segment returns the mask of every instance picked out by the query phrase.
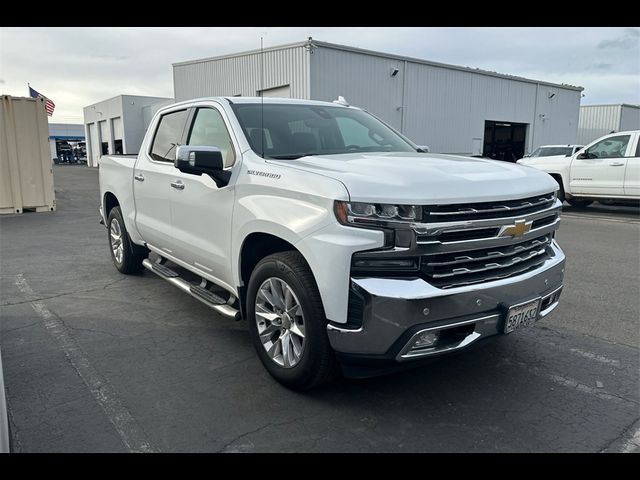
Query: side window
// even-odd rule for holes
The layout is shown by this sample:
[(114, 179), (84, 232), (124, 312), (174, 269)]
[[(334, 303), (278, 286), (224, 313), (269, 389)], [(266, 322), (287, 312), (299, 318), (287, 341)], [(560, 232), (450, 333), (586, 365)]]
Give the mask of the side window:
[(155, 160), (160, 161), (173, 162), (175, 158), (175, 149), (181, 140), (187, 116), (187, 110), (182, 110), (163, 115), (160, 120), (157, 128), (151, 149), (150, 156)]
[(588, 157), (593, 159), (598, 158), (617, 158), (624, 157), (630, 139), (630, 135), (620, 135), (622, 136), (609, 137), (595, 144), (588, 149)]
[(373, 147), (380, 146), (377, 142), (369, 136), (369, 130), (367, 127), (353, 119), (348, 117), (337, 117), (336, 120), (338, 122), (343, 139), (345, 147), (353, 145), (359, 148)]
[(636, 150), (635, 155), (635, 157), (640, 157), (640, 136), (639, 134), (638, 138)]
[(187, 143), (188, 145), (197, 146), (208, 146), (217, 147), (221, 150), (225, 167), (233, 166), (235, 159), (235, 152), (233, 148), (230, 136), (221, 115), (216, 109), (210, 108), (198, 108)]

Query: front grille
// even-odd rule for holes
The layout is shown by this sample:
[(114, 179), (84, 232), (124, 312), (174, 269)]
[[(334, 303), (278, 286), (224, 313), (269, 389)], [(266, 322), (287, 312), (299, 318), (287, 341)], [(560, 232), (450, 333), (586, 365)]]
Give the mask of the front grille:
[(421, 272), (431, 284), (439, 288), (449, 288), (505, 278), (523, 273), (536, 268), (549, 258), (548, 248), (551, 242), (552, 234), (547, 234), (537, 238), (506, 246), (469, 250), (462, 252), (458, 252), (424, 255), (421, 262)]
[[(433, 206), (423, 206), (423, 221), (412, 226), (410, 242), (395, 245), (393, 249), (388, 247), (357, 253), (358, 262), (369, 261), (372, 265), (386, 260), (385, 268), (374, 269), (352, 268), (352, 275), (395, 278), (400, 277), (420, 277), (435, 287), (443, 289), (477, 284), (516, 276), (540, 268), (553, 254), (552, 241), (559, 222), (560, 206), (553, 192), (516, 200)], [(349, 314), (356, 322), (359, 312), (357, 298), (350, 298)], [(399, 266), (398, 258), (411, 267), (400, 269), (390, 263), (393, 258)]]
[(467, 220), (476, 220), (492, 218), (501, 218), (515, 216), (520, 216), (546, 209), (551, 207), (555, 201), (555, 197), (554, 193), (546, 194), (515, 200), (462, 204), (430, 206), (422, 206), (423, 222), (429, 223), (436, 222), (438, 223), (443, 222)]

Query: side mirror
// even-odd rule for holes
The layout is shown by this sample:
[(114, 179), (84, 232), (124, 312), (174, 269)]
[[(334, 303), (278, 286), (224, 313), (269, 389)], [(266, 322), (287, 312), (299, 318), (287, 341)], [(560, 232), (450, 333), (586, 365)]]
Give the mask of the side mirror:
[(586, 151), (577, 155), (576, 159), (588, 159), (589, 157), (588, 151), (587, 153)]
[(174, 166), (184, 173), (200, 175), (203, 173), (209, 174), (223, 171), (224, 163), (221, 150), (218, 147), (181, 145), (176, 148), (176, 157), (174, 162)]
[(430, 149), (429, 146), (425, 145), (418, 145), (417, 151), (421, 153), (429, 153)]
[(231, 177), (231, 171), (224, 170), (224, 162), (221, 150), (217, 147), (211, 146), (199, 146), (179, 145), (176, 150), (176, 157), (174, 161), (174, 166), (183, 173), (198, 175), (207, 174), (216, 182), (217, 187), (223, 187), (227, 185)]
[(530, 153), (523, 155), (522, 159), (523, 158), (527, 158), (531, 156), (531, 154)]

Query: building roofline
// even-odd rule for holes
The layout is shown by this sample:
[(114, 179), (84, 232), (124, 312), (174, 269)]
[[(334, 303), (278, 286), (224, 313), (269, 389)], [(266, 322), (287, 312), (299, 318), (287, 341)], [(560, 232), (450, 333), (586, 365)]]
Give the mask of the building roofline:
[(581, 108), (586, 107), (610, 107), (614, 106), (617, 107), (627, 107), (636, 108), (640, 109), (640, 105), (638, 104), (618, 103), (616, 104), (600, 104), (586, 105), (582, 105), (580, 106)]
[[(415, 63), (455, 70), (528, 83), (543, 85), (578, 91), (583, 91), (584, 87), (565, 84), (560, 84), (532, 79), (480, 69), (449, 64), (412, 57), (382, 52), (338, 44), (331, 43), (313, 39), (305, 41), (265, 48), (264, 52), (274, 51), (305, 46), (311, 44), (316, 47), (321, 47), (330, 49), (347, 51), (357, 53)], [(224, 59), (233, 58), (260, 53), (260, 49), (246, 51), (218, 56), (173, 63), (172, 67), (182, 66)]]
[(584, 87), (565, 84), (560, 84), (532, 79), (475, 68), (461, 66), (433, 61), (412, 57), (376, 51), (349, 46), (313, 40), (312, 43), (317, 46), (324, 47), (332, 49), (348, 51), (386, 58), (450, 69), (490, 76), (529, 83), (544, 85), (579, 91), (583, 91)]
[(209, 61), (220, 60), (229, 58), (233, 58), (255, 54), (260, 53), (262, 51), (266, 52), (275, 51), (305, 46), (310, 42), (304, 41), (264, 48), (263, 50), (257, 49), (239, 52), (217, 56), (172, 63), (172, 67), (182, 66), (200, 63), (204, 63)]
[(102, 103), (114, 100), (118, 98), (129, 97), (145, 98), (149, 98), (165, 100), (174, 100), (174, 98), (168, 97), (160, 97), (145, 95), (123, 94), (118, 94), (118, 95), (105, 99), (98, 101), (84, 107), (83, 108), (87, 108)]

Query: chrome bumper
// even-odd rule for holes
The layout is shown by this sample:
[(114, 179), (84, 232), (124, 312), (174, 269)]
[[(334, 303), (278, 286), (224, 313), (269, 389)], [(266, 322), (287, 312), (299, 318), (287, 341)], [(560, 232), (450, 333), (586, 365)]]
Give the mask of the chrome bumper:
[[(352, 278), (352, 285), (365, 299), (362, 326), (356, 329), (345, 328), (334, 323), (328, 325), (327, 330), (330, 342), (335, 351), (343, 355), (392, 359), (399, 362), (457, 351), (487, 337), (501, 333), (508, 308), (528, 300), (541, 299), (538, 319), (543, 318), (556, 308), (563, 283), (565, 255), (554, 240), (551, 245), (553, 254), (540, 268), (514, 277), (478, 284), (443, 290), (435, 287), (421, 279), (375, 278)], [(447, 340), (439, 340), (433, 347), (415, 351), (410, 350), (416, 338), (421, 334), (428, 331), (444, 333)]]

